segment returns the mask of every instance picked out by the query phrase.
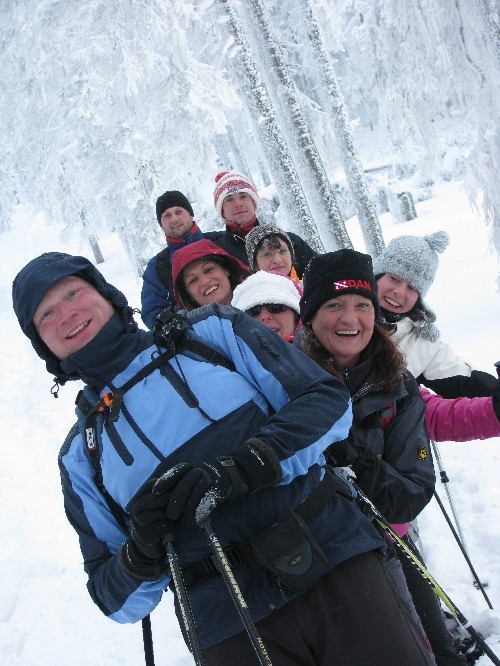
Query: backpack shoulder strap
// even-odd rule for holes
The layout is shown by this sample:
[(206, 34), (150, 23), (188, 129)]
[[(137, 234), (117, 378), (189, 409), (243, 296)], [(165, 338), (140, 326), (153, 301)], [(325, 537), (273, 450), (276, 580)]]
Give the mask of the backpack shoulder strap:
[(232, 360), (206, 343), (199, 339), (195, 339), (187, 338), (181, 347), (181, 352), (188, 351), (192, 352), (195, 355), (200, 357), (207, 362), (213, 365), (220, 365), (232, 372), (234, 372), (236, 368)]
[[(83, 390), (78, 393), (75, 403), (85, 417), (85, 446), (95, 473), (95, 483), (103, 495), (114, 517), (123, 528), (127, 530), (123, 511), (108, 492), (103, 481), (97, 429), (97, 416), (108, 408), (108, 418), (112, 421), (117, 422), (119, 416), (124, 394), (131, 388), (156, 369), (166, 365), (168, 361), (178, 353), (188, 351), (201, 358), (212, 365), (220, 365), (231, 371), (235, 370), (234, 363), (226, 356), (201, 340), (186, 338), (178, 351), (161, 352), (149, 363), (120, 387), (107, 393), (95, 404), (91, 404), (86, 397)], [(171, 383), (174, 388), (183, 395), (175, 383)]]
[(96, 424), (98, 411), (87, 399), (82, 389), (80, 390), (75, 401), (77, 406), (80, 408), (85, 417), (85, 441), (86, 449), (89, 455), (90, 461), (94, 470), (94, 475), (96, 486), (102, 494), (112, 514), (122, 528), (128, 533), (128, 528), (123, 510), (108, 492), (103, 482), (101, 463)]
[(168, 246), (156, 255), (156, 267), (158, 276), (161, 282), (167, 289), (172, 294), (172, 279), (171, 270), (170, 249)]

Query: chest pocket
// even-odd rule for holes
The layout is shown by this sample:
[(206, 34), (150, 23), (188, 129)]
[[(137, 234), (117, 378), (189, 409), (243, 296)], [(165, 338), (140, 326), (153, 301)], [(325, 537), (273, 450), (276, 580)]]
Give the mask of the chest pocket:
[(384, 433), (394, 418), (397, 412), (397, 405), (395, 401), (392, 401), (376, 412), (368, 415), (355, 427), (354, 432), (350, 431), (349, 437), (352, 443), (356, 447), (364, 447), (372, 451), (379, 460), (383, 458), (385, 443)]

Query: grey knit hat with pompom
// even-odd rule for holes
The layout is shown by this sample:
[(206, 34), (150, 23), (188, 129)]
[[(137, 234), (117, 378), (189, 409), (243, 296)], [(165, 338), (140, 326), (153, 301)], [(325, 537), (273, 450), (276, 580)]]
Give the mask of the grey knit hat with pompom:
[(390, 241), (383, 253), (374, 259), (374, 273), (376, 277), (386, 273), (390, 273), (404, 280), (417, 290), (421, 299), (425, 297), (434, 280), (438, 266), (438, 253), (443, 253), (449, 242), (449, 235), (444, 231), (439, 231), (423, 237), (413, 236), (399, 236)]
[(390, 273), (408, 282), (419, 294), (419, 306), (424, 310), (429, 322), (435, 321), (436, 317), (433, 311), (423, 300), (434, 280), (438, 266), (438, 253), (442, 253), (449, 244), (449, 235), (444, 231), (438, 231), (424, 237), (412, 236), (400, 236), (392, 239), (382, 253), (373, 260), (374, 273), (377, 279), (385, 273)]

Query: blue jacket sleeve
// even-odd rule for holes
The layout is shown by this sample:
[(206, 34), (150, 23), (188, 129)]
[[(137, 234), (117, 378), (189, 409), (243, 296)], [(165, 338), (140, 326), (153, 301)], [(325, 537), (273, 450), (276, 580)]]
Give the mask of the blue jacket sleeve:
[[(82, 437), (76, 425), (69, 434), (59, 454), (59, 464), (66, 516), (78, 534), (88, 580), (87, 587), (92, 599), (104, 614), (121, 623), (137, 622), (152, 611), (160, 601), (163, 591), (168, 584), (170, 578), (164, 577), (154, 582), (141, 582), (126, 573), (119, 563), (118, 551), (128, 535), (114, 517), (102, 494), (95, 484), (95, 474), (91, 464), (85, 455)], [(125, 521), (128, 522), (128, 515), (124, 512)]]
[(175, 300), (165, 285), (161, 281), (159, 277), (156, 265), (156, 256), (149, 260), (143, 275), (143, 283), (141, 293), (141, 313), (144, 324), (152, 331), (155, 317), (168, 307), (175, 307)]

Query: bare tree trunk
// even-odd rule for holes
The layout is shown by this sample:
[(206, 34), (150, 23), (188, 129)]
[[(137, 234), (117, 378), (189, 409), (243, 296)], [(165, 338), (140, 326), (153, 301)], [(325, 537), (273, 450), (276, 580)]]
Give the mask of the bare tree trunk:
[(354, 142), (343, 98), (330, 57), (325, 47), (316, 15), (309, 0), (301, 0), (301, 5), (308, 31), (310, 40), (317, 59), (321, 66), (321, 70), (330, 104), (330, 111), (336, 133), (347, 181), (357, 205), (360, 225), (367, 251), (373, 256), (379, 255), (385, 247), (381, 228), (377, 214), (369, 193), (361, 162)]
[(241, 149), (239, 142), (231, 126), (229, 124), (227, 127), (227, 132), (231, 148), (235, 157), (237, 164), (236, 169), (242, 173), (250, 175), (250, 170), (245, 157), (244, 153)]
[(248, 103), (252, 112), (252, 117), (265, 154), (269, 162), (273, 177), (290, 219), (290, 226), (306, 240), (313, 249), (320, 253), (324, 252), (324, 247), (309, 207), (283, 133), (276, 117), (268, 91), (256, 65), (250, 46), (239, 17), (231, 2), (227, 0), (218, 0), (228, 19), (228, 28), (236, 43), (240, 48), (234, 59), (241, 70), (241, 79), (246, 90)]
[(95, 236), (91, 235), (89, 237), (89, 243), (94, 255), (95, 260), (97, 264), (104, 263), (104, 258), (99, 245), (98, 240)]
[(338, 249), (347, 247), (352, 248), (351, 242), (325, 169), (316, 146), (303, 110), (298, 99), (295, 84), (291, 76), (281, 47), (267, 17), (262, 0), (249, 0), (253, 20), (261, 41), (265, 47), (271, 67), (280, 85), (279, 94), (283, 96), (282, 110), (289, 115), (293, 137), (302, 153), (304, 164), (307, 170), (306, 182), (310, 181), (318, 195), (316, 198), (321, 220), (325, 220), (324, 230), (328, 237), (329, 243), (334, 249)]

